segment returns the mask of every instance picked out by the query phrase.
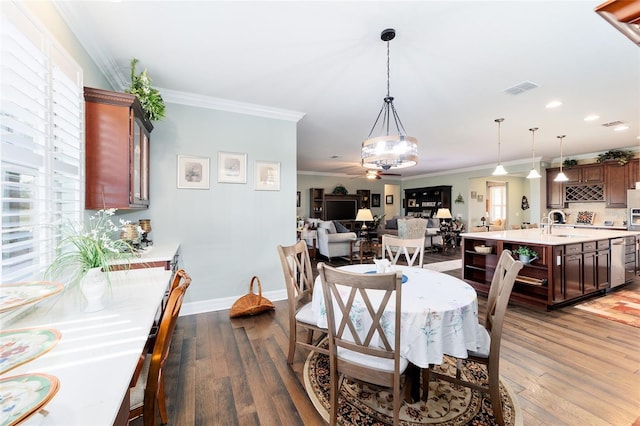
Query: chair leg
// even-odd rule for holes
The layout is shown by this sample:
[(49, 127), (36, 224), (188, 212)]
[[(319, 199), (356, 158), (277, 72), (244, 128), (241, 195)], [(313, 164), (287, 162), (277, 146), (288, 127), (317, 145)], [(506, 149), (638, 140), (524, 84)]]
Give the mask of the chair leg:
[(288, 355), (287, 362), (290, 366), (293, 362), (294, 356), (295, 356), (297, 328), (294, 323), (290, 326), (289, 345)]
[(168, 423), (168, 417), (167, 412), (165, 395), (164, 388), (164, 378), (162, 372), (159, 382), (158, 394), (157, 401), (160, 414), (161, 422), (163, 425)]
[(430, 369), (431, 365), (430, 364), (429, 368), (423, 368), (422, 371), (422, 390), (423, 388), (422, 397), (422, 401), (428, 401), (429, 391), (430, 373)]
[(488, 371), (489, 380), (489, 384), (488, 389), (492, 407), (493, 413), (497, 424), (501, 426), (505, 426), (504, 416), (500, 394), (499, 383), (499, 373), (492, 371)]

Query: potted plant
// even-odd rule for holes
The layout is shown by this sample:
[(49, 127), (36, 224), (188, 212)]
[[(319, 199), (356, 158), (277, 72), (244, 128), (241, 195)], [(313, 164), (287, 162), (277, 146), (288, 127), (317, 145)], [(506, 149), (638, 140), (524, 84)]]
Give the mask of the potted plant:
[(162, 97), (158, 90), (151, 86), (151, 79), (148, 77), (146, 69), (139, 74), (136, 74), (136, 65), (139, 61), (135, 58), (133, 58), (130, 65), (131, 71), (131, 85), (124, 91), (127, 93), (136, 95), (149, 119), (154, 121), (161, 120), (165, 114), (165, 105)]
[(604, 162), (604, 161), (613, 159), (617, 161), (619, 165), (625, 165), (634, 155), (632, 151), (610, 150), (606, 152), (598, 155), (597, 162), (600, 163)]
[[(116, 226), (111, 219), (117, 209), (100, 210), (91, 216), (87, 225), (76, 224), (68, 222), (60, 226), (61, 239), (56, 250), (58, 254), (46, 271), (45, 276), (68, 283), (72, 286), (79, 283), (81, 290), (87, 299), (88, 305), (84, 311), (92, 312), (103, 308), (100, 300), (110, 282), (109, 273), (109, 266), (116, 261), (128, 261), (134, 252), (131, 243), (120, 238), (112, 238), (114, 233), (121, 231), (121, 227)], [(119, 220), (122, 227), (129, 225), (129, 221)]]
[(538, 258), (538, 253), (530, 248), (529, 246), (524, 245), (520, 245), (513, 253), (518, 255), (520, 261), (524, 264), (528, 264)]
[(348, 194), (348, 190), (342, 184), (338, 184), (334, 189), (332, 193), (334, 194), (332, 195), (346, 195)]

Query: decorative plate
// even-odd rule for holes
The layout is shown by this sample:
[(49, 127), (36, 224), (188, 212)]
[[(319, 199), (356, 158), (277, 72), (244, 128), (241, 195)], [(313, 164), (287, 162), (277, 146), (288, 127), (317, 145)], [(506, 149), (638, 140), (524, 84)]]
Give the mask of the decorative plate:
[(39, 411), (45, 405), (50, 401), (57, 392), (59, 388), (59, 380), (55, 377), (50, 375), (39, 373), (34, 374), (24, 374), (0, 379), (0, 426), (10, 426), (17, 425)]
[(43, 299), (54, 295), (62, 291), (64, 284), (42, 281), (0, 285), (0, 313), (8, 311), (37, 302)]
[(577, 216), (576, 223), (583, 224), (592, 224), (594, 219), (595, 214), (594, 212), (586, 211), (580, 211), (582, 212), (578, 212)]
[(18, 366), (37, 358), (52, 349), (59, 341), (61, 336), (59, 331), (51, 328), (24, 328), (26, 329), (5, 330), (0, 332), (0, 375)]
[[(406, 275), (402, 274), (402, 282), (403, 284), (407, 282), (408, 281), (408, 277)], [(365, 272), (368, 274), (374, 274), (378, 272), (375, 270)]]

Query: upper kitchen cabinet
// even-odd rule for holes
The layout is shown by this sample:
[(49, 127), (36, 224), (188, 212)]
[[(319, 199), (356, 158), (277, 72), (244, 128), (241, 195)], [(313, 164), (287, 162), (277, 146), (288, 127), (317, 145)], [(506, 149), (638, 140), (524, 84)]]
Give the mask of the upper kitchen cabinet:
[(153, 126), (146, 116), (138, 99), (135, 95), (85, 87), (84, 91), (85, 99), (86, 143), (85, 153), (86, 173), (85, 208), (92, 210), (107, 208), (130, 209), (149, 207), (149, 158), (150, 136)]

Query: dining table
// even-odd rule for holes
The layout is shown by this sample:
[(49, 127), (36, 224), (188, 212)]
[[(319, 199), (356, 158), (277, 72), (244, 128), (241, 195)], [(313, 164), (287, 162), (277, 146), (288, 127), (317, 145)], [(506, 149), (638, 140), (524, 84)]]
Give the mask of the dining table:
[[(3, 367), (0, 403), (3, 411), (2, 424), (11, 417), (13, 411), (18, 415), (35, 413), (21, 425), (96, 426), (126, 425), (129, 409), (129, 388), (131, 379), (172, 276), (172, 271), (157, 267), (109, 272), (110, 285), (103, 299), (105, 309), (95, 312), (85, 312), (86, 303), (77, 286), (65, 288), (62, 292), (25, 308), (22, 314), (2, 323), (2, 362), (15, 364), (9, 369)], [(47, 395), (38, 387), (47, 381), (58, 390)], [(15, 335), (23, 336), (19, 345), (14, 345)]]
[[(478, 307), (477, 294), (471, 286), (462, 280), (447, 274), (423, 268), (395, 265), (391, 269), (402, 271), (403, 276), (401, 309), (402, 313), (401, 320), (400, 355), (418, 367), (429, 368), (430, 364), (443, 364), (444, 354), (460, 358), (467, 358), (467, 351), (477, 349)], [(318, 326), (327, 328), (327, 318), (321, 282), (319, 276), (315, 280), (312, 301), (312, 310)], [(376, 265), (370, 264), (345, 265), (338, 269), (358, 273), (376, 273)], [(388, 309), (392, 309), (395, 305), (389, 302)], [(388, 337), (393, 341), (393, 336)]]

